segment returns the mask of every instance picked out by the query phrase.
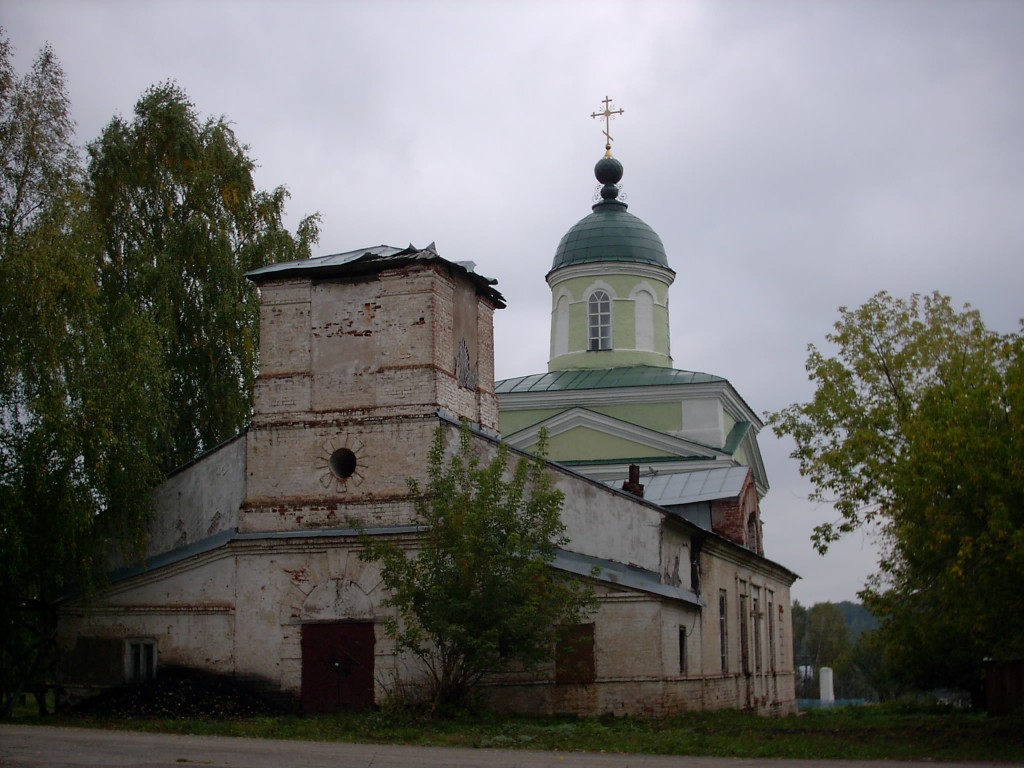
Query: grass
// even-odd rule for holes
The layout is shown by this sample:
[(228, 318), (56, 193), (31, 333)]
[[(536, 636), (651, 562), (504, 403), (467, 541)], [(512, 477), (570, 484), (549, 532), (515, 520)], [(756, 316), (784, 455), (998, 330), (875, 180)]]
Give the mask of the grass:
[(327, 741), (493, 748), (607, 752), (668, 755), (698, 755), (743, 758), (875, 759), (938, 761), (993, 761), (1024, 762), (1024, 714), (998, 718), (968, 712), (876, 705), (809, 712), (785, 718), (766, 718), (735, 711), (690, 713), (667, 719), (531, 717), (468, 714), (449, 720), (424, 720), (412, 712), (396, 710), (314, 717), (287, 716), (226, 719), (118, 718), (66, 715), (45, 718), (19, 717), (18, 722), (188, 734)]

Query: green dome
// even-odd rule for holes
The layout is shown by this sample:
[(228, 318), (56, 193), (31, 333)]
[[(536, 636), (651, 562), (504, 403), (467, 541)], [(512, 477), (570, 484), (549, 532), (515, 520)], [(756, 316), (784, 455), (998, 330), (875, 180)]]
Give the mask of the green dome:
[(602, 183), (601, 200), (593, 206), (593, 212), (581, 220), (567, 232), (558, 245), (552, 266), (552, 271), (571, 265), (600, 262), (626, 262), (650, 264), (668, 268), (668, 260), (661, 239), (651, 227), (628, 211), (625, 203), (617, 199), (619, 191), (617, 184), (623, 176), (623, 164), (611, 157), (610, 152), (595, 165), (595, 177)]
[(667, 256), (661, 239), (650, 226), (626, 210), (626, 205), (618, 200), (603, 200), (593, 206), (593, 212), (581, 220), (567, 232), (558, 245), (552, 266), (552, 270), (571, 265), (598, 262), (627, 262), (651, 264), (668, 268)]

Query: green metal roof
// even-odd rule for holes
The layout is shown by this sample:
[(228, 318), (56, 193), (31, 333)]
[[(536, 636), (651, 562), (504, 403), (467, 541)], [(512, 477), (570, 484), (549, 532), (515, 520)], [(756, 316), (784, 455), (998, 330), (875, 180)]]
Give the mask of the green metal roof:
[(552, 266), (552, 270), (571, 265), (598, 262), (621, 262), (650, 264), (668, 268), (668, 261), (664, 246), (659, 236), (650, 226), (626, 210), (626, 204), (616, 200), (603, 200), (593, 206), (593, 212), (581, 220), (567, 232), (558, 245)]
[(747, 421), (738, 421), (733, 426), (726, 438), (725, 444), (723, 450), (732, 455), (738, 450), (743, 439), (752, 428), (752, 424)]
[[(593, 459), (571, 460), (560, 459), (555, 462), (563, 466), (572, 467), (610, 466), (626, 464), (632, 464), (647, 465), (665, 462), (695, 462), (708, 461), (709, 456), (692, 456), (671, 455), (651, 457), (639, 456), (608, 459)], [(622, 483), (621, 479), (613, 482)]]
[(709, 374), (654, 366), (632, 366), (604, 369), (578, 369), (552, 372), (507, 379), (496, 383), (495, 392), (501, 394), (528, 392), (563, 391), (629, 387), (695, 384), (726, 382), (723, 378)]

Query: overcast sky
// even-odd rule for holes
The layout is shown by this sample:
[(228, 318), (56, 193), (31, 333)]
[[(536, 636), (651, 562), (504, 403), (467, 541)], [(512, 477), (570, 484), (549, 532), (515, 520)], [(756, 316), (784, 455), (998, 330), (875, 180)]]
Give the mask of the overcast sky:
[[(544, 278), (561, 235), (588, 212), (596, 187), (592, 167), (604, 152), (600, 123), (590, 118), (607, 94), (626, 113), (611, 125), (630, 210), (659, 232), (677, 276), (671, 297), (674, 366), (725, 376), (759, 414), (811, 396), (804, 368), (807, 343), (822, 343), (841, 306), (857, 306), (882, 289), (899, 296), (937, 290), (980, 309), (990, 328), (1011, 332), (1024, 312), (1024, 2), (969, 0), (600, 2), (369, 1), (363, 2), (172, 2), (1, 0), (0, 15), (22, 73), (47, 40), (63, 63), (81, 144), (95, 139), (114, 113), (127, 116), (146, 87), (172, 78), (182, 85), (202, 115), (226, 115), (259, 163), (259, 187), (288, 186), (290, 225), (314, 210), (324, 217), (319, 255), (379, 244), (424, 246), (434, 240), (442, 257), (476, 261), (478, 271), (498, 279), (509, 306), (496, 317), (496, 364), (499, 378), (546, 371), (551, 297)], [(762, 504), (767, 555), (802, 575), (793, 592), (803, 603), (854, 598), (876, 562), (870, 538), (856, 533), (822, 558), (808, 542), (814, 524), (832, 518), (831, 510), (811, 504), (787, 443), (764, 429), (760, 440), (772, 489)]]

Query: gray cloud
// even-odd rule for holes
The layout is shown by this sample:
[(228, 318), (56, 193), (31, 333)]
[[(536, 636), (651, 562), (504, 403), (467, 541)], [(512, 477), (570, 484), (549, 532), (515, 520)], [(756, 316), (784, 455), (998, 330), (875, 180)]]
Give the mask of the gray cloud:
[[(127, 114), (147, 85), (176, 78), (204, 114), (226, 114), (258, 160), (261, 186), (289, 185), (293, 219), (317, 209), (324, 215), (323, 253), (369, 245), (435, 242), (446, 258), (475, 260), (481, 272), (497, 277), (510, 305), (496, 320), (498, 376), (544, 371), (548, 348), (549, 292), (543, 278), (561, 234), (588, 212), (595, 186), (591, 169), (603, 150), (599, 125), (588, 117), (608, 94), (627, 112), (612, 125), (631, 210), (660, 232), (679, 277), (671, 292), (675, 365), (727, 376), (756, 410), (776, 409), (811, 394), (803, 367), (807, 342), (821, 342), (841, 305), (858, 305), (882, 288), (898, 295), (937, 289), (978, 307), (993, 328), (1012, 331), (1021, 315), (1024, 180), (1023, 5), (1017, 2), (894, 0), (883, 2), (468, 2), (167, 2), (7, 0), (4, 21), (23, 71), (44, 41), (49, 39), (66, 68), (81, 141), (93, 140), (114, 113)], [(765, 431), (761, 440), (773, 489), (764, 503), (768, 555), (804, 575), (794, 594), (804, 601), (852, 598), (875, 563), (870, 537), (855, 535), (823, 559), (812, 553), (808, 533), (831, 512), (807, 503), (808, 488), (787, 456), (790, 447)]]

